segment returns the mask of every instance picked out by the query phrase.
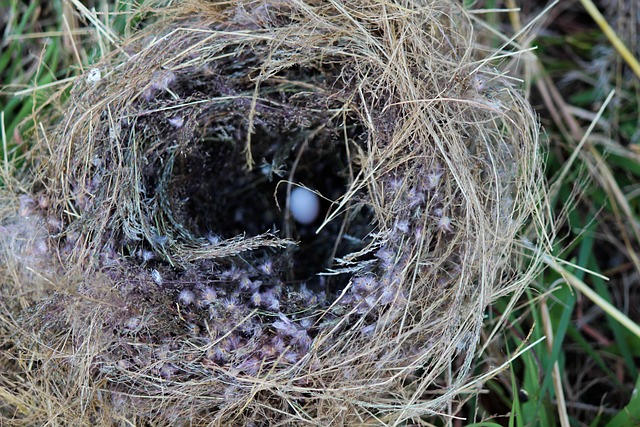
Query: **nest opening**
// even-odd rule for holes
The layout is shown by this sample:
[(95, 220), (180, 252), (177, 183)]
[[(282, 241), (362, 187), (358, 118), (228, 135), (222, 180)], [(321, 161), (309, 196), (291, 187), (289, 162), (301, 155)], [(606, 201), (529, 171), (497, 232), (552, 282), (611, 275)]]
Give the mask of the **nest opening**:
[[(124, 134), (132, 132), (146, 135), (146, 166), (141, 175), (147, 201), (161, 212), (166, 226), (157, 227), (187, 241), (204, 242), (215, 245), (227, 239), (255, 237), (267, 233), (293, 242), (278, 259), (278, 270), (284, 272), (285, 284), (304, 284), (314, 291), (325, 291), (328, 297), (343, 289), (349, 281), (349, 274), (319, 275), (334, 266), (334, 260), (362, 250), (370, 242), (374, 216), (370, 207), (364, 202), (325, 221), (335, 208), (335, 204), (349, 189), (359, 171), (358, 163), (352, 156), (361, 151), (367, 137), (365, 127), (347, 111), (339, 100), (331, 101), (302, 86), (316, 80), (327, 80), (321, 69), (305, 69), (304, 82), (294, 80), (301, 76), (298, 67), (293, 67), (263, 83), (254, 106), (249, 100), (255, 84), (245, 77), (220, 81), (215, 71), (208, 69), (199, 75), (166, 73), (155, 77), (150, 86), (142, 95), (140, 104), (155, 113), (123, 130)], [(304, 186), (319, 195), (319, 215), (310, 223), (297, 222), (292, 216), (289, 208), (291, 191)], [(237, 94), (229, 100), (194, 111), (170, 108), (186, 99), (219, 99), (230, 93)], [(270, 259), (275, 254), (273, 248), (257, 248), (251, 255), (252, 259)], [(166, 243), (159, 230), (150, 241), (151, 250)], [(254, 109), (256, 119), (250, 137), (248, 119)], [(247, 149), (255, 162), (247, 163)], [(130, 253), (135, 253), (139, 246), (135, 244)], [(349, 205), (358, 204), (355, 198)]]

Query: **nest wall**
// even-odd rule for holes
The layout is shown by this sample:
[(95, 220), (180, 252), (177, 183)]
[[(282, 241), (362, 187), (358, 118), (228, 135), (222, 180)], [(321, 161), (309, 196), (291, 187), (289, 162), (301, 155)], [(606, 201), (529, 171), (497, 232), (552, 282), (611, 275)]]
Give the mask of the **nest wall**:
[[(166, 11), (164, 20), (136, 34), (76, 81), (62, 113), (35, 143), (33, 174), (3, 193), (3, 294), (12, 296), (3, 301), (6, 364), (16, 377), (1, 375), (3, 391), (11, 396), (0, 410), (8, 425), (35, 425), (49, 418), (61, 424), (246, 425), (313, 425), (396, 424), (441, 412), (467, 388), (485, 308), (498, 297), (524, 289), (532, 273), (518, 263), (518, 233), (540, 205), (541, 162), (537, 119), (512, 79), (483, 64), (489, 53), (476, 46), (470, 18), (458, 4), (441, 1), (288, 1), (222, 3), (184, 2)], [(291, 191), (306, 186), (319, 196), (321, 215), (309, 225), (296, 222), (290, 212)]]

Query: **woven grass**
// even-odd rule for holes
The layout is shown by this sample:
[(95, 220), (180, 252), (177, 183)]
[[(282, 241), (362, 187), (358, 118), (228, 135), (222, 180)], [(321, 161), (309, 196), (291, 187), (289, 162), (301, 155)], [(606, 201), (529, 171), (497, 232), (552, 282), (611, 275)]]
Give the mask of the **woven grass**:
[[(441, 413), (469, 393), (470, 375), (486, 307), (501, 295), (520, 293), (530, 281), (537, 262), (521, 263), (519, 232), (528, 221), (537, 221), (543, 195), (538, 122), (515, 80), (486, 65), (491, 54), (476, 44), (470, 17), (453, 1), (285, 1), (222, 3), (184, 2), (165, 11), (163, 20), (137, 33), (76, 82), (60, 116), (34, 141), (32, 173), (3, 194), (2, 293), (13, 295), (3, 302), (0, 324), (6, 348), (0, 382), (4, 403), (0, 412), (6, 425), (38, 425), (49, 420), (61, 425), (342, 425), (399, 423)], [(308, 187), (321, 198), (321, 217), (310, 225), (296, 223), (289, 212), (289, 195), (298, 186)]]

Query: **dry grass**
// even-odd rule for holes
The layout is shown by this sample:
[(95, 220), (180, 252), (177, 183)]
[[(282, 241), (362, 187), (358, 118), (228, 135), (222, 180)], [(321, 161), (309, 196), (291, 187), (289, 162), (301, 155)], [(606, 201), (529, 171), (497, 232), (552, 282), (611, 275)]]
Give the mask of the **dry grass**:
[[(39, 132), (29, 157), (38, 160), (27, 177), (12, 184), (29, 188), (20, 200), (13, 191), (3, 195), (3, 287), (14, 291), (3, 303), (0, 326), (7, 353), (0, 385), (6, 404), (0, 412), (7, 425), (69, 424), (78, 425), (183, 425), (334, 425), (419, 423), (425, 415), (452, 414), (452, 401), (464, 398), (486, 307), (502, 295), (520, 296), (540, 264), (520, 243), (522, 226), (532, 221), (530, 240), (546, 248), (544, 201), (538, 121), (513, 78), (489, 67), (490, 59), (513, 52), (488, 51), (477, 45), (472, 23), (464, 10), (449, 2), (289, 1), (225, 3), (186, 2), (164, 12), (163, 20), (132, 36), (77, 81), (52, 126)], [(297, 225), (288, 214), (289, 193), (295, 185), (307, 185), (322, 195), (326, 216), (311, 227)]]

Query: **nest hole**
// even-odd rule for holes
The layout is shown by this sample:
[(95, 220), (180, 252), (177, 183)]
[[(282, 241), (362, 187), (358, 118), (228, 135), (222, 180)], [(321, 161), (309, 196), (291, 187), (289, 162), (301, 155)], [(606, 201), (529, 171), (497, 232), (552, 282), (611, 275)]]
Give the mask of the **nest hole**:
[[(239, 114), (235, 119), (224, 123), (212, 121), (209, 117), (200, 118), (200, 134), (188, 149), (177, 150), (171, 155), (163, 173), (171, 176), (162, 192), (166, 194), (168, 207), (176, 221), (190, 233), (213, 244), (238, 236), (249, 237), (270, 233), (297, 243), (286, 249), (286, 257), (278, 257), (278, 268), (286, 285), (304, 283), (313, 290), (334, 293), (344, 288), (350, 278), (347, 274), (319, 275), (333, 266), (335, 259), (360, 250), (366, 246), (373, 227), (373, 214), (361, 194), (360, 201), (354, 200), (348, 209), (324, 225), (325, 218), (335, 207), (335, 203), (349, 188), (358, 172), (352, 153), (367, 135), (357, 120), (338, 123), (334, 120), (318, 116), (317, 112), (295, 109), (296, 120), (286, 120), (286, 112), (270, 112), (251, 136), (251, 154), (256, 161), (253, 167), (247, 167), (245, 115)], [(292, 190), (302, 185), (320, 195), (320, 210), (314, 221), (307, 224), (297, 222), (288, 211), (288, 199)], [(251, 255), (259, 259), (270, 259), (274, 249), (261, 249)]]

